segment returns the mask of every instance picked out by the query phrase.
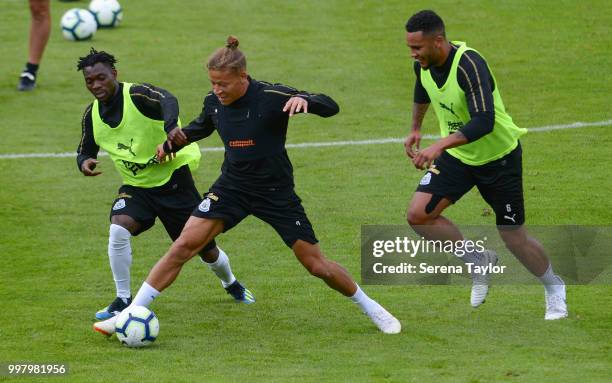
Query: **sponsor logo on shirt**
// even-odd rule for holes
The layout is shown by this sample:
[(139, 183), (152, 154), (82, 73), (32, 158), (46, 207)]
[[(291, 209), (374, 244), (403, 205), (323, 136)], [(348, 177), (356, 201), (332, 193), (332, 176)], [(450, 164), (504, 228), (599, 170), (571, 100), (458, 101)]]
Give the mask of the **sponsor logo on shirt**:
[(154, 164), (158, 164), (159, 162), (157, 159), (156, 155), (153, 155), (153, 157), (147, 161), (148, 162), (144, 164), (132, 162), (124, 160), (121, 160), (126, 169), (130, 170), (135, 177), (140, 171), (144, 169), (148, 166)]
[(245, 140), (230, 140), (229, 142), (229, 146), (233, 148), (246, 147), (254, 146), (256, 145), (254, 140), (252, 139), (249, 139)]
[(454, 132), (460, 129), (464, 126), (464, 123), (460, 121), (447, 121), (447, 124), (449, 132)]

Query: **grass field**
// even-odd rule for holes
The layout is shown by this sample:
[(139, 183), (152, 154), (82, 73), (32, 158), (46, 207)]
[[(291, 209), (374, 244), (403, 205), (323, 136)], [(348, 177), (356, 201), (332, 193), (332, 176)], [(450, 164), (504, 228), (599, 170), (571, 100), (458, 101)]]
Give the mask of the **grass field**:
[[(612, 120), (610, 106), (612, 58), (608, 43), (612, 30), (612, 3), (605, 1), (386, 1), (382, 2), (324, 1), (122, 1), (125, 22), (117, 29), (98, 31), (92, 42), (76, 43), (64, 41), (58, 27), (62, 12), (72, 6), (86, 7), (87, 2), (63, 3), (52, 0), (53, 31), (39, 74), (39, 89), (23, 95), (15, 90), (17, 78), (27, 57), (28, 10), (23, 1), (3, 0), (0, 30), (4, 60), (0, 61), (0, 175), (0, 250), (4, 262), (0, 272), (0, 363), (23, 361), (68, 363), (70, 371), (61, 381), (286, 382), (612, 382), (612, 287), (608, 285), (568, 286), (569, 319), (551, 323), (544, 321), (543, 289), (536, 285), (494, 285), (487, 303), (476, 311), (469, 306), (469, 288), (460, 286), (363, 286), (403, 322), (402, 335), (383, 336), (354, 305), (305, 272), (270, 227), (251, 217), (218, 240), (230, 257), (235, 274), (251, 288), (259, 301), (250, 307), (233, 304), (206, 267), (195, 260), (187, 264), (178, 280), (152, 306), (161, 321), (160, 339), (149, 349), (129, 350), (92, 332), (93, 313), (113, 298), (114, 288), (106, 254), (109, 209), (120, 181), (107, 156), (102, 158), (103, 176), (85, 179), (76, 169), (74, 157), (6, 159), (8, 153), (74, 153), (80, 138), (80, 117), (91, 100), (75, 62), (93, 46), (117, 55), (120, 81), (152, 83), (172, 91), (180, 100), (183, 123), (196, 116), (209, 86), (203, 68), (204, 59), (232, 33), (239, 37), (253, 77), (330, 95), (341, 105), (341, 114), (330, 119), (299, 115), (291, 122), (288, 143), (361, 140), (404, 136), (408, 131), (414, 77), (402, 27), (409, 16), (420, 8), (435, 8), (446, 21), (448, 37), (468, 42), (487, 58), (497, 78), (507, 109), (519, 126), (531, 127)], [(405, 207), (421, 175), (406, 159), (401, 144), (290, 149), (298, 190), (326, 254), (359, 277), (360, 229), (363, 224), (405, 224)], [(612, 225), (612, 180), (609, 169), (612, 125), (527, 134), (523, 141), (527, 221), (533, 225)], [(132, 288), (134, 292), (170, 244), (160, 224), (133, 240)], [(482, 216), (485, 203), (474, 190), (446, 214), (460, 224), (494, 225), (494, 216)], [(207, 152), (195, 177), (202, 192), (218, 175), (223, 153)], [(431, 115), (426, 119), (425, 133), (436, 134), (437, 125)], [(216, 134), (200, 144), (220, 147)]]

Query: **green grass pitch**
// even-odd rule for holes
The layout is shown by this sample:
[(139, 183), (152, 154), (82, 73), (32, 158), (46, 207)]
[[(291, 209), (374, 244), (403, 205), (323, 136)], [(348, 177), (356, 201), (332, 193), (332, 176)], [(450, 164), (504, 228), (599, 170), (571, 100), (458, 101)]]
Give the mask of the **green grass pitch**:
[[(151, 306), (161, 320), (160, 338), (150, 349), (130, 350), (91, 331), (93, 313), (113, 298), (114, 288), (106, 254), (109, 208), (120, 181), (107, 156), (102, 158), (102, 176), (93, 179), (81, 176), (71, 158), (0, 159), (0, 311), (0, 364), (19, 361), (68, 363), (71, 372), (57, 381), (290, 382), (608, 382), (612, 380), (612, 287), (608, 285), (568, 286), (569, 319), (550, 323), (544, 321), (543, 289), (537, 285), (493, 286), (487, 303), (476, 311), (469, 306), (469, 289), (464, 286), (364, 286), (364, 290), (402, 320), (403, 332), (397, 336), (383, 336), (351, 303), (306, 273), (270, 227), (251, 217), (218, 241), (229, 254), (235, 274), (255, 292), (258, 302), (250, 307), (233, 304), (210, 272), (197, 260), (188, 263), (177, 281)], [(151, 83), (166, 88), (179, 98), (183, 123), (196, 116), (209, 86), (203, 67), (204, 59), (232, 33), (239, 37), (253, 77), (330, 95), (341, 105), (341, 114), (329, 119), (298, 115), (290, 124), (289, 143), (359, 140), (405, 136), (408, 130), (414, 77), (402, 26), (417, 9), (433, 8), (445, 19), (449, 38), (466, 41), (489, 60), (509, 112), (519, 126), (530, 127), (610, 120), (612, 3), (604, 0), (570, 1), (232, 1), (123, 1), (124, 23), (115, 30), (99, 30), (91, 42), (76, 43), (63, 40), (58, 26), (62, 13), (72, 6), (87, 7), (87, 0), (69, 4), (52, 0), (53, 30), (39, 73), (39, 88), (25, 95), (15, 91), (18, 75), (27, 57), (29, 14), (24, 0), (3, 0), (0, 27), (3, 58), (0, 62), (0, 153), (74, 153), (79, 140), (82, 111), (91, 100), (75, 62), (93, 46), (117, 55), (120, 81)], [(377, 145), (290, 149), (298, 190), (326, 254), (359, 277), (360, 226), (364, 224), (404, 224), (406, 205), (421, 175), (406, 160), (401, 143)], [(528, 134), (523, 140), (527, 221), (534, 225), (612, 225), (610, 161), (611, 125)], [(160, 224), (133, 240), (132, 288), (134, 292), (170, 244)], [(494, 225), (494, 217), (480, 214), (486, 206), (475, 190), (447, 212), (458, 223)], [(195, 176), (202, 193), (218, 175), (223, 154), (207, 151)], [(431, 115), (426, 119), (425, 133), (437, 134), (437, 126)], [(202, 145), (221, 146), (216, 134)]]

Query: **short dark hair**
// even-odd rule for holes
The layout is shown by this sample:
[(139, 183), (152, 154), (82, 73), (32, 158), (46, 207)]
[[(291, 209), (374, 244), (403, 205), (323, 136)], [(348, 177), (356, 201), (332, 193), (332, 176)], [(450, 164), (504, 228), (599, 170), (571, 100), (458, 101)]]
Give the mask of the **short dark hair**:
[(115, 64), (117, 61), (114, 56), (106, 52), (102, 51), (97, 51), (92, 47), (89, 54), (83, 57), (80, 57), (77, 63), (77, 71), (80, 71), (87, 67), (93, 66), (97, 63), (102, 63), (108, 65), (110, 68), (115, 69)]
[(407, 22), (405, 26), (407, 32), (416, 32), (421, 31), (425, 34), (434, 34), (432, 33), (440, 34), (445, 37), (445, 28), (443, 20), (434, 11), (430, 10), (423, 10), (414, 14)]

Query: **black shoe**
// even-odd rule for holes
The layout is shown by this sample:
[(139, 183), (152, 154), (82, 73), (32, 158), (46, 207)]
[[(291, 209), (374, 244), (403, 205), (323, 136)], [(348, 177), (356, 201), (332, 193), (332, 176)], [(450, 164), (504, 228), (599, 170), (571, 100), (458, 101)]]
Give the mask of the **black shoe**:
[(226, 292), (232, 296), (235, 300), (242, 303), (249, 304), (255, 303), (255, 298), (251, 291), (243, 286), (236, 279), (232, 284), (225, 288)]
[(36, 76), (28, 71), (21, 72), (18, 88), (19, 91), (30, 91), (34, 89), (36, 85)]
[(128, 303), (124, 302), (124, 298), (117, 297), (110, 305), (96, 312), (95, 317), (98, 320), (105, 320), (117, 315), (131, 304), (132, 300), (132, 297), (126, 299)]

